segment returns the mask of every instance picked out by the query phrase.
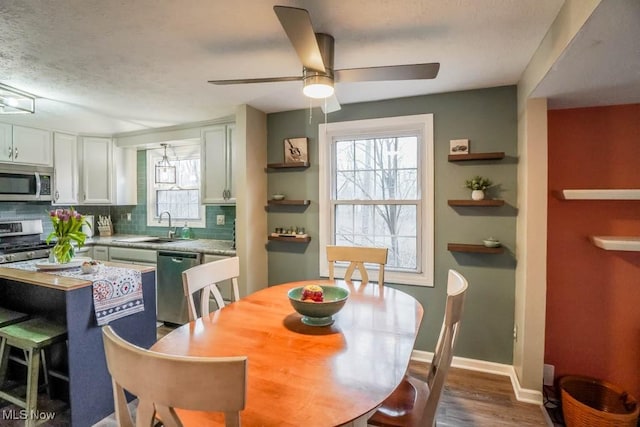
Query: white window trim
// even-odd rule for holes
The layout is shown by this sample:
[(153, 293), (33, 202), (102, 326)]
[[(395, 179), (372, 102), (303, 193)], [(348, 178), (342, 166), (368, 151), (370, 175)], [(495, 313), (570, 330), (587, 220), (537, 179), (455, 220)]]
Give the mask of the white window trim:
[[(331, 228), (330, 202), (331, 180), (333, 164), (331, 156), (331, 145), (334, 137), (355, 136), (397, 130), (404, 133), (408, 130), (418, 131), (420, 135), (421, 170), (422, 208), (421, 228), (422, 238), (420, 242), (422, 272), (417, 273), (385, 271), (385, 282), (434, 287), (434, 149), (433, 114), (417, 115), (361, 120), (323, 124), (319, 125), (319, 248), (319, 270), (321, 276), (328, 277), (328, 266), (325, 249), (327, 245), (331, 244)], [(335, 277), (342, 278), (346, 269), (335, 266)]]
[[(158, 217), (154, 215), (155, 210), (153, 206), (155, 202), (154, 192), (150, 191), (151, 187), (150, 183), (155, 181), (155, 161), (159, 158), (153, 152), (158, 150), (150, 149), (146, 151), (147, 171), (147, 227), (169, 227), (169, 222), (167, 216), (163, 216), (161, 222), (158, 222)], [(199, 209), (201, 220), (187, 220), (189, 228), (206, 228), (206, 212), (205, 205), (200, 204)], [(174, 148), (176, 152), (181, 153), (192, 151), (200, 154), (201, 151), (200, 142), (178, 146)], [(184, 226), (184, 220), (172, 218), (171, 226), (179, 229)], [(200, 160), (202, 165), (202, 157)]]

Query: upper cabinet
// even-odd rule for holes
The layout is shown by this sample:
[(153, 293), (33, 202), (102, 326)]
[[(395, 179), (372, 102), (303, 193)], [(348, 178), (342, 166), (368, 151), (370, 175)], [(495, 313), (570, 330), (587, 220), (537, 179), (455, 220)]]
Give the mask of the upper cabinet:
[(137, 204), (136, 157), (136, 151), (132, 149), (124, 149), (115, 147), (111, 139), (102, 137), (82, 137), (80, 146), (81, 178), (80, 203), (85, 204), (102, 204), (133, 205)]
[(55, 175), (52, 205), (70, 205), (78, 203), (78, 145), (76, 136), (62, 133), (54, 133), (54, 165)]
[(233, 170), (235, 154), (233, 147), (234, 125), (229, 124), (209, 127), (202, 130), (201, 177), (201, 191), (203, 204), (225, 204), (232, 205), (236, 203), (235, 194), (235, 190), (233, 186), (234, 179)]
[(112, 140), (108, 138), (96, 137), (83, 137), (81, 145), (81, 156), (82, 180), (80, 202), (87, 204), (107, 204), (111, 203), (111, 196), (112, 184), (111, 186), (113, 164), (112, 159)]
[(6, 162), (47, 166), (53, 166), (53, 152), (51, 132), (44, 130), (6, 124), (0, 124), (0, 162)]

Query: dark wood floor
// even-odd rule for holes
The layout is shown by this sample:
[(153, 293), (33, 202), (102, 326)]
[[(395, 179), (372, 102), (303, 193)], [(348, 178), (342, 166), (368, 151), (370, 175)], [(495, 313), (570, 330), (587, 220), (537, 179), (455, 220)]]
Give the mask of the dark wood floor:
[[(437, 416), (437, 426), (464, 427), (475, 427), (516, 426), (520, 427), (537, 426), (548, 426), (547, 422), (543, 414), (541, 405), (523, 403), (516, 400), (509, 377), (454, 368), (450, 368)], [(410, 365), (410, 371), (412, 375), (426, 379), (427, 363), (412, 361)]]

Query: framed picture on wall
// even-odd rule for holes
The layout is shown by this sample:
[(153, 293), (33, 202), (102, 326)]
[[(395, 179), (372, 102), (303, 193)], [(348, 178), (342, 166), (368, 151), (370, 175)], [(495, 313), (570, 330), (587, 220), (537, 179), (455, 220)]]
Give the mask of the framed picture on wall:
[(458, 139), (454, 140), (450, 140), (450, 150), (449, 155), (456, 155), (469, 154), (470, 150), (469, 143), (469, 139)]
[(297, 138), (288, 138), (284, 139), (284, 164), (289, 163), (308, 162), (308, 138), (304, 137)]

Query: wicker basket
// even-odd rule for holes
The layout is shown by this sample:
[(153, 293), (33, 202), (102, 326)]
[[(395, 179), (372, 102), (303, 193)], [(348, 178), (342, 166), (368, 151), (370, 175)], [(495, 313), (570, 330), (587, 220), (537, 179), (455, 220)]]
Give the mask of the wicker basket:
[(630, 395), (611, 383), (588, 377), (578, 376), (565, 376), (560, 379), (559, 383), (561, 391), (562, 408), (565, 422), (567, 427), (637, 427), (639, 409), (636, 400)]

